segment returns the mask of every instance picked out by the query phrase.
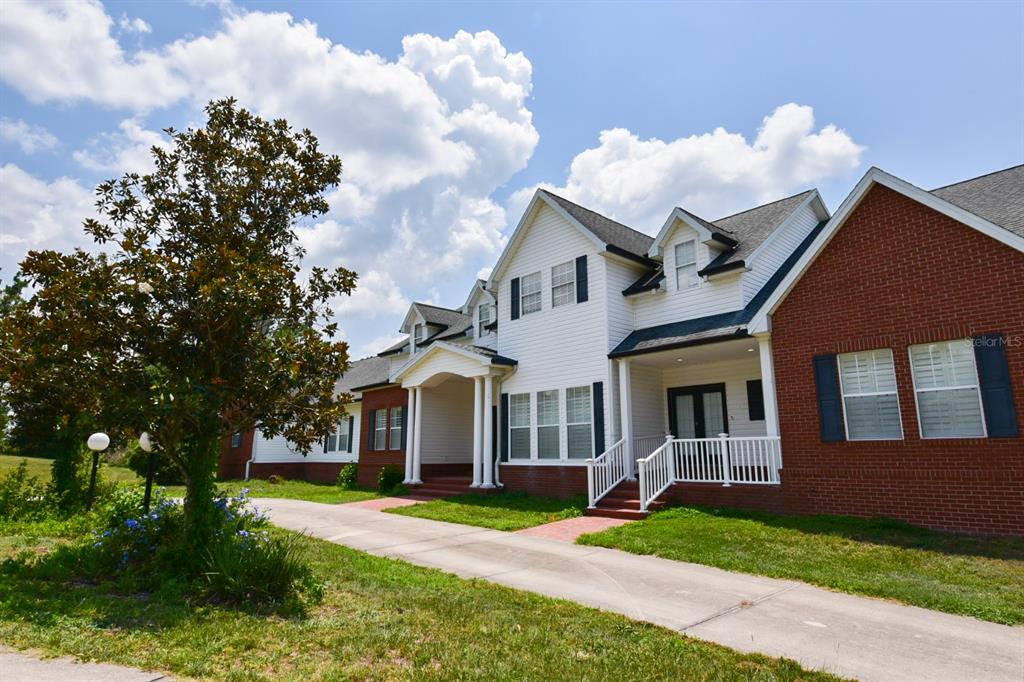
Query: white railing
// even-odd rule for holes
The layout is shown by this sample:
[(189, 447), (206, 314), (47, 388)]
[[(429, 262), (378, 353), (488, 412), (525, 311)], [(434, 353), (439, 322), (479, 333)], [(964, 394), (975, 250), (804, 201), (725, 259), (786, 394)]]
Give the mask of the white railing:
[(734, 483), (771, 485), (780, 483), (779, 474), (782, 465), (780, 437), (743, 437), (731, 438), (722, 433), (718, 438), (690, 439), (673, 439), (670, 435), (663, 445), (646, 458), (637, 460), (641, 510), (646, 511), (649, 504), (674, 482), (720, 483), (727, 487)]
[(633, 455), (634, 459), (646, 458), (665, 443), (665, 435), (659, 434), (660, 435), (633, 437)]
[(628, 476), (630, 471), (624, 439), (621, 439), (596, 458), (587, 460), (588, 492), (588, 504), (592, 509), (597, 502)]

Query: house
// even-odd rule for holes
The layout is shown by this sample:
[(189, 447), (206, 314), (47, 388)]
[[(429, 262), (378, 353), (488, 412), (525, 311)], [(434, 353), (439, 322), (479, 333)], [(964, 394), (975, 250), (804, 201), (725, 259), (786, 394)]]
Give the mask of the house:
[[(1018, 520), (970, 526), (964, 518), (992, 514), (983, 492), (999, 487), (998, 500), (1022, 500), (1021, 440), (992, 431), (956, 442), (907, 437), (901, 442), (826, 438), (825, 421), (853, 414), (865, 403), (828, 394), (824, 356), (849, 364), (848, 352), (894, 350), (902, 412), (915, 410), (914, 391), (900, 378), (909, 365), (910, 346), (937, 341), (943, 329), (951, 339), (1002, 334), (1014, 395), (1020, 396), (1021, 358), (1010, 342), (1022, 338), (1022, 286), (1020, 230), (1024, 183), (1019, 168), (929, 193), (872, 169), (833, 217), (814, 189), (710, 221), (680, 206), (671, 210), (657, 236), (649, 236), (545, 190), (537, 191), (487, 280), (476, 281), (463, 304), (455, 309), (414, 302), (400, 327), (407, 337), (378, 356), (356, 362), (338, 386), (356, 397), (347, 436), (363, 484), (372, 484), (385, 464), (403, 468), (406, 482), (426, 494), (503, 489), (553, 496), (588, 493), (592, 513), (636, 517), (669, 500), (800, 513), (882, 514), (934, 526), (994, 532), (1021, 532)], [(306, 459), (257, 435), (239, 437), (238, 457), (246, 457), (251, 473), (332, 478), (350, 453), (315, 453)], [(900, 216), (861, 218), (873, 204), (877, 186), (923, 208), (905, 226), (888, 224)], [(951, 250), (932, 240), (946, 228), (930, 227), (935, 214), (981, 240), (969, 250)], [(911, 512), (929, 499), (945, 493), (951, 507), (970, 485), (976, 503), (959, 516)], [(893, 479), (917, 486), (913, 505), (901, 502), (895, 482), (876, 495), (869, 483), (885, 479), (893, 446), (904, 459)], [(856, 230), (876, 233), (856, 249), (833, 237)], [(944, 322), (930, 322), (927, 309), (949, 298)], [(940, 276), (933, 266), (958, 253), (968, 256)], [(917, 426), (917, 416), (903, 414), (904, 432)], [(933, 481), (964, 483), (943, 493)], [(977, 291), (999, 283), (998, 297)], [(1006, 417), (1005, 401), (988, 411)], [(1009, 476), (989, 487), (999, 468)], [(983, 369), (1003, 360), (985, 355)], [(975, 390), (994, 395), (991, 381)], [(960, 473), (939, 476), (941, 465)]]

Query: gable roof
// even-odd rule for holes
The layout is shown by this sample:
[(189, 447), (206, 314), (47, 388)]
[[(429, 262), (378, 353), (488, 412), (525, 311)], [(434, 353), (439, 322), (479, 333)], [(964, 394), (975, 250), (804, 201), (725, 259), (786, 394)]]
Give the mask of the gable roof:
[(932, 190), (931, 194), (1024, 237), (1024, 165), (1019, 165), (964, 181)]
[[(714, 224), (719, 228), (726, 231), (739, 242), (736, 248), (720, 255), (712, 264), (717, 266), (729, 262), (745, 260), (757, 250), (805, 200), (816, 194), (816, 190), (810, 189), (803, 192), (715, 220)], [(721, 264), (716, 262), (721, 259)]]
[[(962, 182), (932, 192), (928, 192), (873, 166), (857, 184), (796, 264), (752, 318), (750, 329), (752, 333), (766, 332), (770, 329), (769, 316), (777, 307), (872, 187), (882, 185), (1011, 247), (1024, 253), (1024, 237), (1017, 219), (1024, 200), (1024, 175), (1015, 167)], [(955, 198), (959, 201), (1006, 223), (1002, 225), (945, 198), (941, 194)]]
[(389, 383), (390, 362), (386, 357), (372, 356), (349, 363), (349, 369), (344, 373), (335, 385), (336, 392), (352, 392), (361, 388)]
[[(438, 331), (424, 339), (420, 346), (426, 345), (434, 341), (454, 338), (462, 335), (473, 328), (473, 320), (472, 316), (464, 314), (460, 311), (424, 303), (414, 302), (411, 306), (411, 310), (415, 310), (423, 319), (426, 324), (441, 327)], [(409, 337), (407, 336), (381, 352), (377, 356), (384, 356), (399, 353), (408, 347)]]
[(653, 241), (652, 237), (552, 193), (547, 190), (542, 189), (537, 191), (543, 194), (555, 201), (561, 208), (607, 245), (614, 246), (636, 256), (645, 257)]

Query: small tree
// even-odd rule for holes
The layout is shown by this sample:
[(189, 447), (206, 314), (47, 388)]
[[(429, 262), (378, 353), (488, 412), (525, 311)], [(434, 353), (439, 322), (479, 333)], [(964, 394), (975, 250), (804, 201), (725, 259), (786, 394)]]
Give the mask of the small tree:
[(114, 246), (110, 260), (78, 252), (72, 257), (48, 252), (30, 253), (21, 268), (27, 280), (42, 288), (27, 305), (33, 313), (65, 330), (74, 321), (41, 308), (60, 289), (83, 287), (83, 295), (95, 308), (88, 317), (96, 332), (68, 340), (70, 356), (94, 354), (110, 365), (107, 377), (97, 389), (102, 413), (127, 427), (151, 432), (161, 454), (179, 467), (186, 482), (186, 523), (191, 543), (202, 546), (212, 526), (214, 477), (222, 440), (231, 433), (258, 427), (270, 436), (283, 434), (304, 453), (344, 415), (344, 398), (333, 395), (336, 378), (348, 368), (347, 344), (332, 340), (337, 331), (329, 301), (354, 289), (356, 274), (345, 269), (311, 268), (302, 283), (299, 271), (303, 254), (293, 227), (299, 219), (316, 217), (329, 209), (323, 193), (340, 181), (341, 160), (321, 152), (310, 130), (293, 131), (285, 120), (265, 121), (227, 99), (209, 103), (205, 128), (185, 131), (166, 130), (174, 145), (170, 150), (152, 148), (156, 170), (146, 175), (131, 174), (101, 184), (97, 191), (100, 220), (86, 220), (85, 229), (98, 243)]

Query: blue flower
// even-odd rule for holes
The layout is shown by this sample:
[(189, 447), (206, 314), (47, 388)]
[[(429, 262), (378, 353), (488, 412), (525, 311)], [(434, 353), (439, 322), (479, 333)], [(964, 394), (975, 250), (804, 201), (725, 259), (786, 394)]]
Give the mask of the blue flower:
[(127, 519), (125, 523), (126, 523), (126, 526), (130, 529), (134, 529), (139, 526), (139, 522), (137, 520), (133, 519)]
[(103, 533), (103, 537), (110, 537), (112, 533), (112, 531), (111, 530), (107, 530)]
[(251, 534), (246, 530), (243, 529), (238, 531), (238, 535), (242, 537), (247, 537)]
[(102, 541), (96, 541), (93, 546), (98, 548), (102, 546)]

